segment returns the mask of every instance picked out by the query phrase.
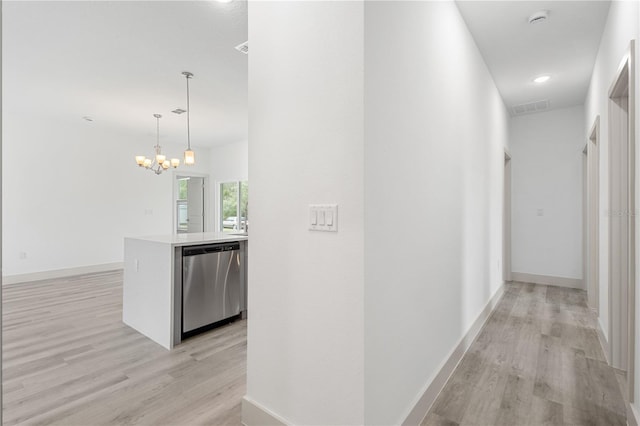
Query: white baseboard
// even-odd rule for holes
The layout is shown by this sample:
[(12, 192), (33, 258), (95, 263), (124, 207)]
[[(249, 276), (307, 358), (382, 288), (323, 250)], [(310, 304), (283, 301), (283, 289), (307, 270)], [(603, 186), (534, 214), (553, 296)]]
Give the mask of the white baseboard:
[(611, 365), (609, 357), (610, 351), (610, 349), (608, 341), (603, 331), (602, 326), (598, 318), (596, 316), (596, 325), (598, 338), (606, 360), (607, 364)]
[(637, 411), (634, 405), (628, 403), (627, 406), (627, 424), (630, 426), (638, 426), (639, 413)]
[(242, 408), (241, 406), (242, 418), (241, 422), (245, 426), (286, 426), (290, 424), (280, 417), (254, 401), (251, 400), (245, 395), (242, 400)]
[(501, 298), (504, 292), (504, 283), (488, 302), (483, 310), (470, 328), (450, 354), (434, 377), (426, 386), (424, 390), (418, 397), (411, 410), (402, 423), (403, 426), (409, 426), (421, 424), (426, 415), (458, 364), (480, 332), (482, 328)]
[(540, 275), (518, 272), (512, 272), (511, 275), (512, 281), (524, 282), (529, 283), (548, 285), (563, 287), (580, 289), (585, 290), (582, 279), (570, 278)]
[(124, 269), (124, 262), (116, 262), (112, 263), (95, 265), (91, 265), (79, 267), (45, 271), (24, 274), (8, 275), (2, 276), (2, 285), (13, 284), (25, 282), (60, 278), (78, 275), (80, 275)]

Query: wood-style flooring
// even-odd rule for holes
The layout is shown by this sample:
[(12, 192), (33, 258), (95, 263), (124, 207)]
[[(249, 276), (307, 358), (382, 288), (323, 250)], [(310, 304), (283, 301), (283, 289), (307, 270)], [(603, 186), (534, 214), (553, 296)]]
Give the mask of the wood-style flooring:
[[(246, 321), (241, 321), (187, 340), (172, 351), (166, 350), (122, 323), (122, 272), (112, 272), (4, 286), (3, 338), (4, 347), (3, 360), (4, 424), (56, 425), (240, 425), (240, 401), (246, 390)], [(505, 294), (476, 340), (463, 358), (422, 424), (427, 425), (626, 425), (625, 406), (614, 371), (605, 361), (597, 336), (594, 317), (587, 307), (584, 291), (521, 283), (506, 284)]]
[(421, 425), (493, 425), (626, 425), (626, 407), (614, 370), (606, 363), (595, 328), (595, 315), (587, 308), (585, 291), (549, 286), (520, 283), (507, 283), (503, 298), (479, 335), (459, 364)]
[(122, 272), (114, 272), (3, 286), (3, 359), (4, 425), (29, 424), (83, 425), (240, 425), (240, 399), (246, 392), (246, 321), (240, 321), (189, 339), (170, 352), (122, 323)]

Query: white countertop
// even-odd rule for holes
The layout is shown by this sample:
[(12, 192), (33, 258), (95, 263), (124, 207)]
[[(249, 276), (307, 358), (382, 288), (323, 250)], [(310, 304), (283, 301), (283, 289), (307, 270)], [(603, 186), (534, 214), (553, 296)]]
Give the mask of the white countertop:
[(181, 246), (204, 244), (229, 241), (244, 241), (248, 240), (248, 236), (246, 234), (236, 235), (230, 233), (214, 232), (207, 232), (203, 233), (187, 233), (153, 236), (131, 237), (126, 237), (126, 239), (130, 239), (139, 240), (170, 245), (174, 247)]

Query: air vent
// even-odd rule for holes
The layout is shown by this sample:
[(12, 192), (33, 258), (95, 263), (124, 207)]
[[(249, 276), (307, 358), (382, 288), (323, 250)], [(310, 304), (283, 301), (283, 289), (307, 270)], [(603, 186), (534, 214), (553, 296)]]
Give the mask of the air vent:
[(524, 104), (514, 105), (511, 108), (513, 115), (518, 115), (529, 114), (543, 111), (549, 108), (549, 100), (539, 100), (541, 101), (536, 101)]
[(248, 54), (248, 41), (245, 42), (235, 47), (235, 49), (241, 52), (241, 53)]
[(173, 113), (178, 114), (182, 114), (186, 112), (187, 111), (181, 108), (177, 108), (174, 110), (172, 110)]

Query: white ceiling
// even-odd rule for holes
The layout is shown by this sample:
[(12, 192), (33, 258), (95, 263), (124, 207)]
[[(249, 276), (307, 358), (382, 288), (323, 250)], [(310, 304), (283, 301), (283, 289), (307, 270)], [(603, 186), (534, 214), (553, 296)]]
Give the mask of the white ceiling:
[[(457, 0), (457, 5), (482, 54), (507, 107), (542, 100), (549, 100), (550, 109), (582, 104), (585, 99), (599, 44), (608, 13), (610, 1), (463, 1)], [(529, 16), (540, 10), (549, 10), (549, 17), (546, 21), (532, 24), (528, 23)], [(533, 78), (542, 74), (549, 74), (553, 77), (545, 84), (532, 83)]]
[[(135, 134), (155, 135), (154, 113), (162, 113), (161, 128), (162, 139), (184, 143), (186, 139), (186, 116), (170, 113), (177, 107), (186, 108), (186, 84), (181, 72), (187, 70), (196, 74), (190, 82), (192, 145), (209, 146), (247, 139), (247, 56), (235, 50), (235, 46), (247, 40), (247, 2), (240, 0), (224, 3), (216, 1), (3, 1), (3, 111), (10, 114), (27, 114), (35, 120), (41, 116), (75, 120), (88, 115), (103, 126), (115, 126)], [(583, 103), (609, 6), (607, 1), (556, 1), (457, 1), (458, 6), (490, 70), (507, 106), (548, 99), (552, 109)], [(530, 25), (527, 21), (532, 12), (548, 9), (551, 17), (546, 22)], [(532, 77), (549, 72), (553, 78), (544, 85), (533, 84)]]
[(247, 1), (236, 0), (230, 3), (211, 1), (3, 1), (3, 110), (10, 114), (27, 114), (37, 122), (37, 118), (45, 115), (61, 119), (82, 120), (82, 116), (89, 116), (102, 125), (119, 127), (133, 133), (155, 135), (154, 112), (164, 115), (160, 122), (162, 139), (186, 144), (186, 114), (178, 115), (169, 112), (178, 107), (186, 109), (186, 81), (180, 72), (189, 71), (195, 74), (190, 83), (191, 105), (191, 139), (194, 146), (209, 146), (247, 139), (247, 57), (233, 48), (247, 40)]

